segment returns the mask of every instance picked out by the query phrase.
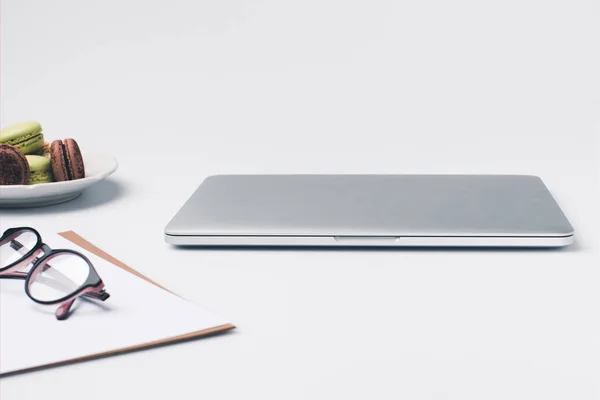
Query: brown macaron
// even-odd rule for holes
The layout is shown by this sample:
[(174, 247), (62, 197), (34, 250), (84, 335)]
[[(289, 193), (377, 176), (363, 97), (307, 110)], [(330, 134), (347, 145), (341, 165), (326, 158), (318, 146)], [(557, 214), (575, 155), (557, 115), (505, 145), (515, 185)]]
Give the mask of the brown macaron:
[(14, 146), (5, 144), (0, 144), (0, 185), (23, 185), (28, 182), (30, 174), (29, 164), (25, 156), (21, 150)]
[(85, 168), (82, 154), (77, 143), (74, 139), (69, 138), (64, 140), (56, 140), (51, 143), (50, 148), (50, 156), (53, 175), (56, 181), (70, 181), (85, 178)]

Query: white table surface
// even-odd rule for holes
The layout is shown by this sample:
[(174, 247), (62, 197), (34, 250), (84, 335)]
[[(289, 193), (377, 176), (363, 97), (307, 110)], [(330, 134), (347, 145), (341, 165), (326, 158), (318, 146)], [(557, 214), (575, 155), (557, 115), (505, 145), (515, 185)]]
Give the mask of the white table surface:
[[(1, 4), (1, 125), (31, 119), (40, 121), (48, 138), (76, 137), (82, 147), (113, 152), (121, 166), (115, 175), (72, 202), (51, 207), (0, 212), (2, 226), (29, 224), (43, 230), (59, 231), (71, 229), (172, 290), (232, 320), (239, 327), (231, 334), (167, 347), (0, 379), (1, 400), (34, 399), (200, 398), (321, 399), (600, 399), (599, 147), (600, 39), (598, 8), (588, 1), (347, 1), (59, 1), (3, 0)], [(297, 173), (521, 173), (541, 175), (577, 231), (578, 244), (560, 251), (345, 251), (175, 250), (163, 242), (162, 228), (206, 176), (218, 173)]]

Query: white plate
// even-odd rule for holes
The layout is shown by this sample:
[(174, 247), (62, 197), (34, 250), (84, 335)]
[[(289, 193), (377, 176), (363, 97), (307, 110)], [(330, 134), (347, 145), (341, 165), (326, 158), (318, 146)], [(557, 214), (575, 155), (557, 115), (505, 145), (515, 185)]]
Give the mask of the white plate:
[(33, 185), (6, 185), (0, 186), (0, 208), (31, 207), (43, 206), (65, 202), (74, 199), (80, 195), (84, 190), (98, 182), (102, 181), (116, 171), (118, 167), (118, 163), (116, 159), (109, 155), (101, 153), (81, 151), (83, 158), (85, 167), (86, 177), (82, 179), (70, 181), (46, 183)]

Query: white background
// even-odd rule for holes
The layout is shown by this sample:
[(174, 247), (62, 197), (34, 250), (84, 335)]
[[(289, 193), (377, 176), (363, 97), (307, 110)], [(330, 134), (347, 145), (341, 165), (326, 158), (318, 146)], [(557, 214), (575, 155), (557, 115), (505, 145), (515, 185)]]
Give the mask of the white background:
[[(494, 1), (266, 1), (51, 1), (1, 0), (1, 126), (29, 119), (39, 120), (48, 139), (75, 137), (83, 148), (110, 151), (121, 165), (112, 179), (89, 190), (81, 198), (59, 206), (0, 212), (2, 227), (29, 224), (43, 230), (73, 230), (170, 289), (235, 322), (237, 331), (210, 339), (1, 379), (1, 400), (40, 398), (87, 399), (135, 398), (386, 399), (600, 399), (599, 145), (600, 127), (600, 12), (598, 2), (522, 0)], [(217, 173), (264, 173), (519, 173), (540, 175), (576, 228), (578, 244), (560, 251), (262, 251), (174, 250), (163, 242), (163, 227), (206, 176)]]

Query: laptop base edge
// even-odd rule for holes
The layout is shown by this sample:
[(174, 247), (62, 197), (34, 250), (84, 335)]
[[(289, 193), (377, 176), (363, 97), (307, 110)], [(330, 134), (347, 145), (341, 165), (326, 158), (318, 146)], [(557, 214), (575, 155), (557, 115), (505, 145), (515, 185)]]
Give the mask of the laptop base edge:
[(494, 237), (488, 236), (475, 237), (467, 236), (419, 236), (393, 237), (373, 236), (369, 237), (349, 236), (338, 237), (334, 236), (214, 236), (204, 235), (176, 235), (164, 234), (166, 243), (176, 246), (208, 246), (212, 247), (223, 246), (245, 246), (255, 247), (259, 246), (272, 247), (280, 246), (285, 247), (530, 247), (564, 247), (574, 243), (574, 235), (562, 236), (538, 236), (506, 237), (498, 236)]

